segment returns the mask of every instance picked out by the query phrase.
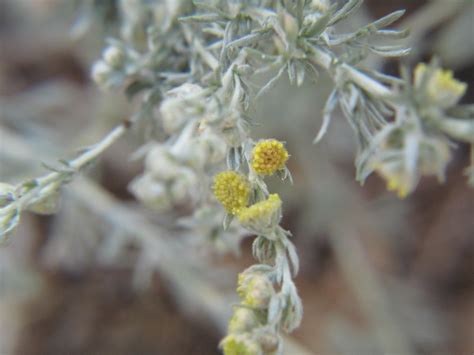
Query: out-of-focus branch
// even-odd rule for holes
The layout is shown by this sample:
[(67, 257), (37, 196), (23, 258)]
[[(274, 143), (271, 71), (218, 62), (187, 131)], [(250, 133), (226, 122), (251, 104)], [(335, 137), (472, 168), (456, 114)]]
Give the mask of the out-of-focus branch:
[[(127, 131), (131, 123), (127, 121), (113, 129), (97, 143), (86, 149), (74, 159), (67, 161), (62, 161), (63, 167), (45, 175), (20, 184), (14, 187), (10, 197), (6, 204), (2, 205), (0, 209), (0, 243), (5, 239), (3, 237), (8, 236), (9, 232), (14, 229), (19, 219), (19, 214), (33, 204), (46, 199), (55, 194), (60, 187), (71, 179), (86, 166), (95, 161), (98, 157)], [(2, 135), (7, 134), (2, 132)]]
[(413, 353), (409, 342), (402, 332), (399, 324), (390, 312), (389, 302), (379, 281), (379, 277), (368, 261), (358, 237), (356, 233), (352, 232), (353, 228), (343, 226), (334, 227), (331, 239), (337, 260), (346, 278), (359, 301), (360, 305), (363, 310), (365, 315), (369, 318), (370, 325), (382, 351), (387, 354), (404, 354), (408, 355)]

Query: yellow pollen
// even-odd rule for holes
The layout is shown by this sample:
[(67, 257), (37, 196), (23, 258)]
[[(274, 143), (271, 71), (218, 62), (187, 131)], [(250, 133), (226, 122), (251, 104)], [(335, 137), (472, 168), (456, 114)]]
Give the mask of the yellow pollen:
[(263, 175), (270, 175), (274, 174), (278, 170), (283, 169), (289, 157), (288, 153), (282, 142), (280, 142), (274, 139), (267, 139), (269, 140), (264, 140), (257, 143), (253, 150), (252, 155), (252, 167), (254, 171), (258, 174)]

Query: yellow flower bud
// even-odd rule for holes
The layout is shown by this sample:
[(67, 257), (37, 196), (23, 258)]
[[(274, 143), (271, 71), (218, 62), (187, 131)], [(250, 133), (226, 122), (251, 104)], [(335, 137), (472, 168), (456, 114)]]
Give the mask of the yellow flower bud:
[(281, 200), (278, 194), (271, 194), (267, 200), (261, 201), (249, 207), (243, 208), (239, 211), (238, 216), (239, 222), (245, 227), (259, 234), (264, 234), (278, 224), (281, 218)]
[(244, 305), (261, 309), (263, 309), (267, 307), (270, 300), (274, 293), (274, 289), (272, 284), (268, 278), (262, 274), (248, 273), (241, 273), (238, 278), (238, 282), (237, 293), (241, 298)]
[(223, 350), (224, 355), (258, 355), (262, 354), (261, 348), (257, 342), (247, 335), (229, 335), (221, 342), (221, 346)]
[(259, 325), (257, 318), (254, 311), (248, 308), (242, 307), (236, 307), (234, 312), (229, 322), (228, 333), (243, 333), (248, 332)]
[[(435, 69), (431, 75), (427, 82), (427, 93), (428, 99), (438, 106), (447, 108), (456, 104), (467, 90), (467, 84), (453, 78), (453, 73), (451, 70)], [(427, 70), (426, 64), (421, 63), (416, 66), (414, 73), (414, 80), (415, 86), (419, 86)]]

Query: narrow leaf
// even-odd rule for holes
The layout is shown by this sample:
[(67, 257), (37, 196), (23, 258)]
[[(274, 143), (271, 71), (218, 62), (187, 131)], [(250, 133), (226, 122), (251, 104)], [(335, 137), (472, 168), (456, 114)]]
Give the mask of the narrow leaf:
[(349, 0), (341, 9), (337, 11), (331, 19), (328, 25), (333, 25), (348, 17), (351, 13), (358, 9), (362, 4), (364, 0)]
[(372, 46), (368, 46), (369, 50), (374, 53), (381, 56), (386, 57), (397, 57), (404, 56), (408, 55), (411, 51), (411, 48), (405, 48), (394, 46), (378, 46), (380, 47)]
[(377, 29), (381, 29), (392, 24), (400, 18), (405, 14), (405, 10), (400, 10), (393, 12), (375, 21), (368, 25), (367, 27), (374, 27)]
[(376, 32), (376, 34), (386, 38), (397, 39), (402, 39), (408, 37), (409, 33), (410, 35), (410, 31), (409, 29), (399, 30), (393, 30), (381, 29)]
[(313, 145), (319, 142), (323, 137), (326, 133), (329, 126), (331, 120), (332, 114), (337, 104), (338, 100), (337, 90), (333, 90), (330, 95), (327, 101), (326, 102), (323, 112), (323, 120), (322, 125), (316, 137), (313, 141)]
[(234, 217), (232, 214), (228, 213), (227, 212), (223, 220), (223, 229), (227, 231)]

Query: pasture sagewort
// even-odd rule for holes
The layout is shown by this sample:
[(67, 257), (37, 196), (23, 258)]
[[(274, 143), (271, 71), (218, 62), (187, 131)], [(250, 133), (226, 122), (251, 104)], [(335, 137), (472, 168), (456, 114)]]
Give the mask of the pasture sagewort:
[[(355, 163), (357, 180), (363, 182), (374, 170), (387, 181), (387, 188), (404, 197), (414, 190), (421, 176), (433, 174), (443, 181), (453, 142), (459, 141), (474, 145), (474, 110), (472, 105), (457, 105), (467, 86), (456, 80), (434, 60), (429, 65), (419, 64), (412, 74), (405, 68), (400, 79), (362, 66), (361, 62), (371, 53), (385, 57), (407, 56), (409, 49), (399, 45), (381, 44), (381, 40), (391, 42), (408, 36), (407, 30), (386, 29), (403, 15), (403, 11), (396, 11), (349, 33), (339, 33), (338, 23), (353, 14), (362, 4), (363, 0), (350, 0), (340, 6), (324, 0), (212, 0), (207, 1), (173, 0), (137, 1), (123, 0), (106, 2), (82, 2), (81, 17), (91, 17), (108, 13), (103, 7), (113, 7), (120, 16), (102, 21), (119, 29), (116, 38), (109, 38), (101, 58), (92, 67), (92, 77), (103, 90), (122, 90), (130, 98), (137, 98), (141, 105), (133, 118), (117, 127), (100, 142), (78, 154), (77, 158), (62, 163), (60, 168), (44, 176), (16, 185), (0, 184), (0, 233), (2, 240), (13, 231), (24, 209), (53, 214), (62, 187), (135, 124), (144, 125), (149, 133), (141, 153), (145, 156), (145, 170), (131, 182), (130, 189), (137, 198), (152, 209), (163, 211), (185, 206), (188, 215), (180, 224), (189, 228), (206, 228), (213, 233), (222, 221), (224, 226), (217, 229), (222, 234), (234, 224), (255, 235), (253, 253), (258, 262), (239, 275), (237, 290), (240, 300), (229, 323), (228, 334), (221, 343), (225, 354), (272, 354), (282, 352), (281, 332), (290, 332), (301, 323), (303, 308), (292, 278), (298, 273), (298, 258), (289, 233), (281, 227), (282, 203), (279, 195), (268, 190), (265, 177), (275, 174), (291, 182), (291, 175), (285, 164), (290, 156), (284, 144), (276, 139), (251, 139), (253, 114), (260, 97), (273, 88), (281, 76), (288, 76), (290, 83), (299, 86), (309, 78), (317, 81), (319, 70), (326, 71), (332, 79), (334, 87), (322, 112), (323, 120), (315, 143), (323, 138), (329, 126), (334, 109), (339, 106), (354, 131), (358, 147)], [(467, 172), (470, 183), (474, 185), (474, 148), (473, 159)], [(217, 214), (223, 217), (211, 219), (203, 217)]]

